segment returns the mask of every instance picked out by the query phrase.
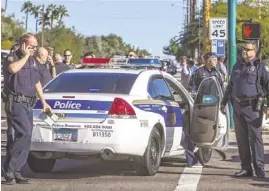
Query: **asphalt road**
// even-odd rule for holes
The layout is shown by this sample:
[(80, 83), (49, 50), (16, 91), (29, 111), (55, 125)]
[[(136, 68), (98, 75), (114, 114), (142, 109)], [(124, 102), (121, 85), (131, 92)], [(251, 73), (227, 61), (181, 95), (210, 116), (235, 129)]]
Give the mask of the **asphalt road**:
[[(269, 177), (263, 180), (254, 178), (236, 179), (231, 176), (240, 169), (240, 165), (238, 153), (233, 133), (231, 134), (230, 149), (226, 152), (227, 156), (226, 161), (221, 161), (221, 159), (214, 151), (211, 161), (205, 167), (191, 168), (185, 167), (184, 156), (169, 160), (163, 164), (156, 175), (152, 177), (144, 177), (138, 176), (130, 170), (130, 164), (127, 162), (104, 162), (99, 159), (94, 159), (85, 161), (69, 160), (58, 160), (52, 173), (44, 174), (37, 174), (32, 172), (26, 164), (23, 170), (24, 175), (31, 178), (33, 183), (29, 185), (18, 185), (10, 186), (2, 184), (2, 191), (71, 191), (75, 190), (104, 191), (170, 191), (193, 190), (206, 191), (227, 190), (262, 191), (269, 190)], [(269, 135), (264, 135), (265, 149), (265, 161), (267, 175), (269, 175)], [(4, 158), (4, 152), (2, 152), (2, 165)], [(2, 127), (6, 124), (3, 121)]]

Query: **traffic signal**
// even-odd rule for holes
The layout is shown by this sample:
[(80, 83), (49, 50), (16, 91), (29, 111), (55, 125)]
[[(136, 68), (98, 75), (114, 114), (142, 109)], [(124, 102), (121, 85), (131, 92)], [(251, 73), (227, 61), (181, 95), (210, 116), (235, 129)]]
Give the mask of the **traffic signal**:
[(260, 23), (243, 23), (242, 28), (242, 38), (245, 40), (259, 40), (261, 35), (261, 27)]

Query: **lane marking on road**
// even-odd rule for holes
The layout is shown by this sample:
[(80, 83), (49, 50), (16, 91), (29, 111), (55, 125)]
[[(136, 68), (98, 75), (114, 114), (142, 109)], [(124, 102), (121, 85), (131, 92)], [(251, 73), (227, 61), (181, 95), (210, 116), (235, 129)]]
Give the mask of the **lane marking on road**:
[(202, 167), (194, 167), (190, 168), (186, 167), (182, 173), (178, 181), (178, 183), (174, 191), (186, 191), (184, 190), (189, 191), (196, 191), (197, 189), (202, 172), (202, 168), (204, 167), (200, 166)]

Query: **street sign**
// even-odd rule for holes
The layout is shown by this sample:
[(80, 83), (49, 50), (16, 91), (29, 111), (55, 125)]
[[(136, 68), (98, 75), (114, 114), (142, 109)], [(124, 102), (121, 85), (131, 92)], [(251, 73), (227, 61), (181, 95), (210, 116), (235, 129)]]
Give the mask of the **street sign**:
[(225, 45), (225, 40), (212, 40), (212, 49), (211, 51), (215, 53), (217, 53), (215, 54), (219, 57), (223, 57), (227, 56), (225, 54), (225, 50), (226, 46)]
[(259, 40), (261, 36), (261, 27), (260, 23), (243, 23), (242, 28), (242, 38), (245, 40)]
[(228, 37), (227, 30), (227, 18), (210, 18), (209, 27), (209, 36), (210, 40), (227, 40), (227, 35)]

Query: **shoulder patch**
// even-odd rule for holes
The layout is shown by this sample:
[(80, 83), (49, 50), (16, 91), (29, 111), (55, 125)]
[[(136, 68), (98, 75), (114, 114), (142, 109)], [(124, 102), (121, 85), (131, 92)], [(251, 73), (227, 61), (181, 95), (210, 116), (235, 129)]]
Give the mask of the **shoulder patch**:
[(14, 57), (12, 56), (8, 56), (8, 61), (13, 62), (14, 61)]

